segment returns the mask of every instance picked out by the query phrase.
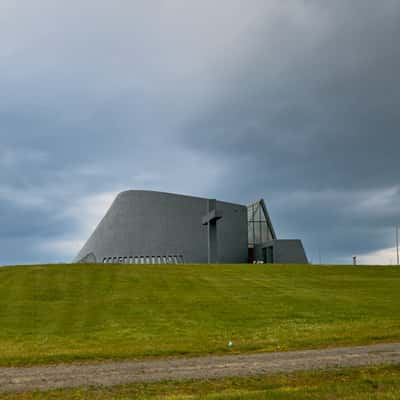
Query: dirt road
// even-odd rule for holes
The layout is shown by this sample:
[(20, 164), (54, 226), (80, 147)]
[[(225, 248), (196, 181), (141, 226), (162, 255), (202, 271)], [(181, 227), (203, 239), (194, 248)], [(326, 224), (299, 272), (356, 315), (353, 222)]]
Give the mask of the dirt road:
[(0, 368), (0, 392), (11, 392), (37, 390), (46, 390), (87, 386), (109, 386), (128, 383), (156, 381), (231, 377), (236, 376), (247, 376), (327, 368), (374, 365), (381, 364), (400, 364), (400, 343), (365, 346), (289, 352), (218, 356), (211, 356), (192, 358), (179, 358), (137, 362), (105, 362), (87, 365), (69, 364), (62, 364), (54, 366), (21, 368)]

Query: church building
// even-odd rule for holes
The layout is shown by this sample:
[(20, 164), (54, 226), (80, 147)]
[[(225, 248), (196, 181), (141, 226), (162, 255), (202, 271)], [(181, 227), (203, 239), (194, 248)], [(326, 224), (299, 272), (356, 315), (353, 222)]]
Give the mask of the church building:
[(293, 263), (303, 264), (308, 262), (301, 240), (286, 240), (278, 239), (263, 199), (247, 206), (211, 199), (152, 191), (130, 190), (119, 193), (110, 208), (77, 256), (74, 262), (148, 264), (213, 263), (251, 263), (255, 262), (276, 263)]

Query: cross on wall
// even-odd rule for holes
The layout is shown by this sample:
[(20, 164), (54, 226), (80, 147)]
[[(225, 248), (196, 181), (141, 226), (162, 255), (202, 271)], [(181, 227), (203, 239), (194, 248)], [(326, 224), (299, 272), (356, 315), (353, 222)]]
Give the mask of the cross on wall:
[(202, 224), (208, 226), (208, 264), (214, 263), (218, 263), (218, 251), (217, 228), (217, 221), (222, 218), (223, 215), (221, 210), (217, 210), (216, 205), (216, 199), (209, 199), (207, 202), (207, 214), (202, 218)]

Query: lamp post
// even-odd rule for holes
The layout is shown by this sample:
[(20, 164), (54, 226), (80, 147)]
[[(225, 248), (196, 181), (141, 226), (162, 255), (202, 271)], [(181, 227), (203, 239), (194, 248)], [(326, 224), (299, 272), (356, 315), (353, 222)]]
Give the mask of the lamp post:
[(399, 259), (399, 227), (400, 226), (396, 225), (396, 244), (397, 260), (397, 265), (399, 265), (400, 264)]

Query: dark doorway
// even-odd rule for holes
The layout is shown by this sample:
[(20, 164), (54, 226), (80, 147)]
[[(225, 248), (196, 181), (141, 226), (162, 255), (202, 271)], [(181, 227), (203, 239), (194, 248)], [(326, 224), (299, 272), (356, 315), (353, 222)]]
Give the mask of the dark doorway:
[(254, 256), (254, 248), (250, 248), (249, 246), (248, 251), (248, 261), (249, 263), (253, 263), (254, 259), (255, 259)]
[(269, 246), (262, 249), (263, 251), (263, 259), (265, 263), (273, 263), (273, 246)]

